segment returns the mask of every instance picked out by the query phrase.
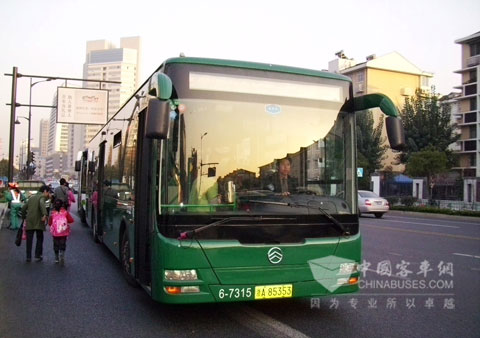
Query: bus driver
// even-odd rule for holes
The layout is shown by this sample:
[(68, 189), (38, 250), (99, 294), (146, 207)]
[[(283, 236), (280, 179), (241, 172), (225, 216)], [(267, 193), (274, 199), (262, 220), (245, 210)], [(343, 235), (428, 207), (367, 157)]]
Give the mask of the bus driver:
[(267, 186), (268, 189), (275, 192), (280, 193), (284, 196), (288, 196), (298, 188), (298, 182), (297, 178), (290, 176), (292, 161), (290, 157), (286, 157), (277, 161), (277, 172), (273, 175), (272, 175), (270, 183)]

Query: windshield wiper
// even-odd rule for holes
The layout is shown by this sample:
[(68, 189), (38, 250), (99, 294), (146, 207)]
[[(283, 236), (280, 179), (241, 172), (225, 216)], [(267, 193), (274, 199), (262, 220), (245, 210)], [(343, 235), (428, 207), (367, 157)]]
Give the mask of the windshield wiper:
[(209, 228), (213, 227), (232, 221), (254, 221), (277, 220), (282, 220), (286, 218), (282, 217), (268, 217), (259, 216), (255, 217), (227, 217), (211, 223), (200, 227), (193, 230), (182, 232), (178, 238), (178, 240), (190, 239), (194, 237), (194, 235)]
[(321, 207), (317, 207), (311, 206), (307, 204), (294, 203), (284, 202), (269, 201), (255, 200), (248, 200), (248, 202), (263, 204), (274, 205), (286, 206), (290, 207), (294, 207), (298, 208), (303, 207), (310, 209), (318, 209), (335, 227), (343, 236), (349, 236), (350, 232), (346, 230), (344, 226), (329, 213)]

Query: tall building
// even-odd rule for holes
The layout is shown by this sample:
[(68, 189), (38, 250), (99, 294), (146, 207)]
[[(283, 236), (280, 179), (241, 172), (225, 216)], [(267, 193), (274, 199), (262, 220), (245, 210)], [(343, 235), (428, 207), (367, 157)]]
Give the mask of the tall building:
[(455, 168), (461, 173), (464, 179), (464, 202), (480, 202), (480, 136), (480, 114), (480, 91), (478, 81), (480, 77), (480, 31), (454, 42), (461, 45), (461, 69), (454, 72), (461, 75), (461, 85), (454, 87), (462, 91), (457, 98), (458, 106), (458, 110), (456, 114), (457, 123), (461, 135), (457, 145), (459, 157), (459, 167)]
[[(403, 107), (406, 97), (414, 95), (417, 88), (426, 91), (430, 91), (430, 81), (434, 74), (422, 70), (409, 61), (396, 51), (383, 56), (377, 57), (373, 54), (366, 57), (366, 61), (361, 63), (354, 62), (355, 60), (347, 58), (342, 51), (336, 54), (338, 58), (329, 62), (329, 71), (336, 72), (348, 76), (352, 79), (354, 96), (359, 96), (372, 93), (381, 93), (387, 95), (393, 102), (399, 110)], [(395, 165), (394, 156), (392, 149), (388, 148), (385, 159), (381, 164), (385, 167), (390, 166), (396, 171), (403, 171), (403, 165)], [(376, 126), (383, 115), (378, 108), (372, 109), (374, 120)], [(386, 129), (384, 124), (382, 134), (386, 139)]]
[(454, 72), (461, 75), (461, 85), (454, 87), (461, 90), (461, 95), (457, 98), (459, 110), (457, 114), (457, 122), (461, 136), (458, 142), (459, 166), (457, 169), (461, 172), (463, 177), (480, 177), (480, 172), (479, 121), (480, 123), (479, 108), (480, 92), (478, 84), (478, 79), (480, 75), (480, 32), (468, 36), (457, 40), (454, 42), (461, 45), (461, 69)]
[(49, 120), (47, 119), (41, 119), (40, 123), (39, 138), (39, 152), (41, 157), (47, 157), (48, 151), (49, 131)]
[[(65, 174), (73, 169), (72, 159), (74, 156), (72, 146), (73, 131), (74, 125), (59, 123), (56, 122), (57, 114), (57, 109), (52, 107), (48, 123), (48, 136), (45, 165), (45, 177), (49, 178), (55, 176), (57, 173), (61, 175)], [(55, 93), (52, 106), (56, 106), (57, 100), (57, 93)]]
[(28, 143), (27, 139), (23, 139), (20, 144), (18, 154), (18, 169), (21, 170), (25, 168), (27, 160), (27, 155)]
[[(120, 39), (120, 47), (118, 48), (112, 43), (106, 40), (102, 40), (88, 41), (86, 47), (86, 58), (83, 70), (83, 78), (112, 81), (120, 81), (122, 84), (112, 84), (106, 83), (102, 84), (102, 89), (109, 89), (108, 114), (109, 118), (116, 113), (123, 104), (135, 91), (139, 85), (139, 68), (141, 56), (141, 41), (140, 37), (125, 37)], [(85, 144), (99, 131), (99, 126), (92, 125), (85, 128), (84, 139)], [(99, 89), (98, 83), (92, 82), (86, 82), (83, 87)]]

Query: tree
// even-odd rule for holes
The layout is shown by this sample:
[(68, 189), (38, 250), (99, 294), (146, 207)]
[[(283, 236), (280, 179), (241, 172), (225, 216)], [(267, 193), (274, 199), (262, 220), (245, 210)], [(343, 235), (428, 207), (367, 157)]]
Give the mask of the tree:
[(6, 176), (8, 175), (8, 171), (9, 161), (6, 159), (2, 159), (0, 162), (0, 176)]
[[(8, 173), (9, 163), (8, 159), (3, 159), (1, 160), (0, 161), (0, 176), (8, 176)], [(13, 176), (17, 175), (18, 171), (16, 168), (13, 168)]]
[(433, 88), (431, 94), (417, 89), (414, 96), (406, 98), (401, 114), (405, 132), (405, 136), (406, 146), (404, 150), (396, 159), (401, 163), (407, 163), (410, 157), (414, 153), (422, 151), (428, 148), (437, 150), (441, 152), (445, 152), (451, 165), (454, 165), (455, 159), (452, 152), (448, 150), (448, 146), (458, 140), (459, 136), (455, 132), (456, 125), (451, 123), (450, 106), (440, 101)]
[(432, 196), (433, 188), (435, 183), (434, 179), (436, 175), (446, 172), (449, 168), (447, 156), (445, 152), (439, 151), (432, 147), (423, 151), (413, 153), (409, 158), (406, 165), (406, 174), (410, 176), (423, 177), (427, 177), (427, 185), (430, 190), (430, 197)]
[(374, 121), (371, 111), (364, 111), (356, 113), (357, 143), (357, 166), (363, 168), (364, 168), (364, 176), (358, 180), (359, 189), (369, 189), (370, 185), (370, 178), (372, 173), (381, 168), (382, 162), (385, 158), (385, 153), (388, 146), (384, 145), (385, 139), (381, 135), (383, 124), (383, 116), (382, 116), (379, 124), (374, 129)]

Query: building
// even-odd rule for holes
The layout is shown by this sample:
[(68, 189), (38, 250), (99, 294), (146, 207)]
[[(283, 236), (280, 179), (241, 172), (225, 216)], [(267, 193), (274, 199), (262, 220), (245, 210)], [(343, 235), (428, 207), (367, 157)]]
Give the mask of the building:
[(20, 144), (19, 146), (18, 157), (18, 168), (19, 170), (23, 170), (25, 168), (27, 161), (28, 152), (27, 151), (28, 147), (28, 143), (27, 139), (23, 139)]
[(461, 75), (461, 85), (454, 88), (460, 89), (461, 93), (457, 99), (458, 103), (458, 111), (456, 115), (458, 126), (460, 130), (461, 137), (458, 143), (459, 165), (456, 169), (460, 171), (465, 180), (464, 189), (464, 201), (469, 202), (480, 201), (480, 185), (480, 153), (479, 132), (480, 112), (479, 108), (480, 104), (480, 92), (478, 82), (480, 75), (480, 31), (454, 42), (461, 45), (461, 69), (454, 72)]
[(463, 177), (480, 177), (479, 134), (479, 98), (480, 92), (478, 86), (478, 81), (480, 69), (480, 31), (467, 37), (456, 40), (455, 42), (461, 45), (462, 68), (454, 72), (461, 75), (461, 85), (454, 87), (461, 90), (461, 94), (457, 99), (459, 110), (456, 115), (457, 119), (457, 123), (461, 133), (461, 137), (458, 142), (459, 164), (458, 170), (462, 172)]
[(39, 152), (41, 157), (47, 157), (48, 151), (49, 131), (49, 120), (47, 119), (41, 119), (40, 123), (39, 138)]
[[(378, 57), (373, 54), (366, 57), (366, 62), (359, 63), (352, 59), (347, 58), (342, 51), (336, 54), (338, 58), (329, 62), (329, 71), (339, 73), (348, 76), (352, 79), (354, 96), (359, 96), (372, 93), (381, 93), (387, 95), (393, 102), (400, 111), (403, 107), (406, 97), (413, 96), (417, 88), (426, 91), (430, 91), (430, 81), (434, 74), (422, 70), (409, 61), (398, 52), (394, 52)], [(403, 166), (395, 164), (393, 150), (387, 149), (386, 158), (383, 162), (383, 167), (391, 166), (396, 171), (403, 171)], [(379, 109), (372, 109), (376, 126), (383, 115)], [(386, 131), (384, 123), (383, 134), (386, 140)]]
[[(53, 177), (55, 170), (60, 170), (60, 174), (64, 174), (70, 171), (73, 171), (73, 160), (74, 156), (72, 142), (74, 135), (74, 125), (59, 123), (57, 123), (57, 108), (52, 108), (48, 122), (48, 139), (46, 147), (45, 167), (44, 177), (49, 178)], [(57, 93), (55, 93), (52, 106), (56, 106), (57, 98)], [(42, 147), (40, 151), (45, 151)]]
[[(16, 163), (15, 165), (21, 173), (21, 177), (18, 178), (24, 179), (26, 174), (26, 166), (28, 155), (28, 141), (29, 140), (25, 139), (20, 142), (18, 154), (16, 156)], [(39, 168), (39, 157), (40, 153), (39, 148), (34, 145), (35, 144), (30, 144), (30, 150), (33, 155), (32, 159), (34, 164), (37, 169), (35, 172), (35, 175), (39, 175), (38, 166)]]
[[(109, 89), (108, 112), (109, 118), (115, 114), (123, 104), (135, 91), (139, 85), (141, 50), (141, 41), (140, 37), (125, 37), (120, 39), (120, 47), (118, 48), (112, 43), (106, 40), (102, 40), (88, 41), (86, 47), (86, 59), (83, 68), (83, 78), (110, 81), (120, 81), (122, 84), (114, 84), (106, 83), (102, 84), (102, 89)], [(87, 143), (93, 138), (100, 128), (99, 126), (91, 125), (84, 128), (83, 136), (84, 140), (82, 148)], [(84, 87), (98, 89), (98, 83), (94, 82), (85, 82)], [(77, 148), (76, 151), (81, 150)]]

